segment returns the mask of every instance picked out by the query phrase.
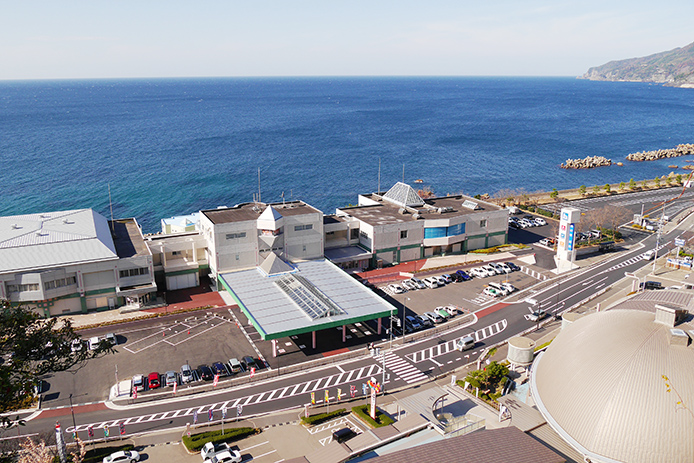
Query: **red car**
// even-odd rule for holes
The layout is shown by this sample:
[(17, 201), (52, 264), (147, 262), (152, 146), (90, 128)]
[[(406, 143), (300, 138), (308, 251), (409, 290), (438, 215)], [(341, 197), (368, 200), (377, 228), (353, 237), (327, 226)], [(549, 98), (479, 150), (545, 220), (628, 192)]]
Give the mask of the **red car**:
[(160, 387), (161, 385), (160, 378), (160, 374), (157, 372), (153, 372), (148, 375), (149, 389), (155, 389)]

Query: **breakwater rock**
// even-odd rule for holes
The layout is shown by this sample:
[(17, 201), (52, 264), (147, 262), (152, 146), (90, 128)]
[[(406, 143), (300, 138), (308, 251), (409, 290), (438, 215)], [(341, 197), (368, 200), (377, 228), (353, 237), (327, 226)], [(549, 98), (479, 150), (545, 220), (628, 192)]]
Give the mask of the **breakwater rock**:
[(652, 151), (647, 151), (634, 153), (627, 155), (627, 160), (634, 161), (649, 161), (666, 158), (676, 157), (694, 154), (694, 144), (679, 144), (676, 148), (670, 149), (664, 149)]
[(613, 161), (602, 156), (589, 156), (583, 159), (567, 159), (566, 162), (561, 164), (561, 168), (568, 169), (586, 169), (604, 166), (610, 166)]

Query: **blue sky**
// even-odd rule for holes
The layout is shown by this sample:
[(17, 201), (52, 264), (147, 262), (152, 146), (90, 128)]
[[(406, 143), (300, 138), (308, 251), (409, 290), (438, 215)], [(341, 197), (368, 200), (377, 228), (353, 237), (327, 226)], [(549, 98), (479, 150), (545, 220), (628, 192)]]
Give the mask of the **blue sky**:
[(686, 45), (694, 41), (691, 19), (694, 11), (693, 1), (533, 1), (464, 0), (452, 1), (316, 1), (312, 0), (198, 1), (118, 0), (0, 1), (0, 79), (240, 76), (393, 75), (438, 75), (575, 76), (607, 61), (646, 55)]

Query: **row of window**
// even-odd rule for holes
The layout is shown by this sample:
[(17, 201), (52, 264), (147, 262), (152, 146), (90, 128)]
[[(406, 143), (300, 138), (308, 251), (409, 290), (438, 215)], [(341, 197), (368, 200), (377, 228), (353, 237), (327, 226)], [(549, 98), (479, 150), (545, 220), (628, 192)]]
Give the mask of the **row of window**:
[(294, 228), (295, 231), (309, 230), (313, 229), (313, 224), (304, 224), (302, 225), (296, 225)]
[(461, 223), (461, 224), (449, 226), (450, 227), (433, 227), (424, 229), (424, 239), (439, 238), (451, 236), (457, 236), (465, 233), (465, 223)]
[(226, 240), (228, 240), (244, 238), (246, 237), (246, 232), (242, 232), (238, 233), (232, 233), (226, 234)]
[(44, 289), (49, 290), (69, 286), (76, 284), (76, 277), (72, 276), (73, 277), (69, 277), (46, 282), (44, 282)]
[(29, 291), (38, 291), (39, 289), (39, 285), (38, 283), (34, 283), (32, 284), (25, 284), (15, 285), (13, 284), (7, 285), (7, 288), (8, 292), (13, 293)]
[(145, 275), (149, 274), (149, 269), (147, 268), (131, 268), (133, 269), (120, 270), (119, 274), (121, 278), (133, 277), (134, 276)]

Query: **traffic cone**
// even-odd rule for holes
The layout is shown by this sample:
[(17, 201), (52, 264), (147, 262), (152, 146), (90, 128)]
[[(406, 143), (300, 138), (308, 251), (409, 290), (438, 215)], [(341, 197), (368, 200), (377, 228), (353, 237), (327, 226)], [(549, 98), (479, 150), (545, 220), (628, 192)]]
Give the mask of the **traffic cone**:
[(188, 330), (187, 334), (190, 335), (190, 330)]

